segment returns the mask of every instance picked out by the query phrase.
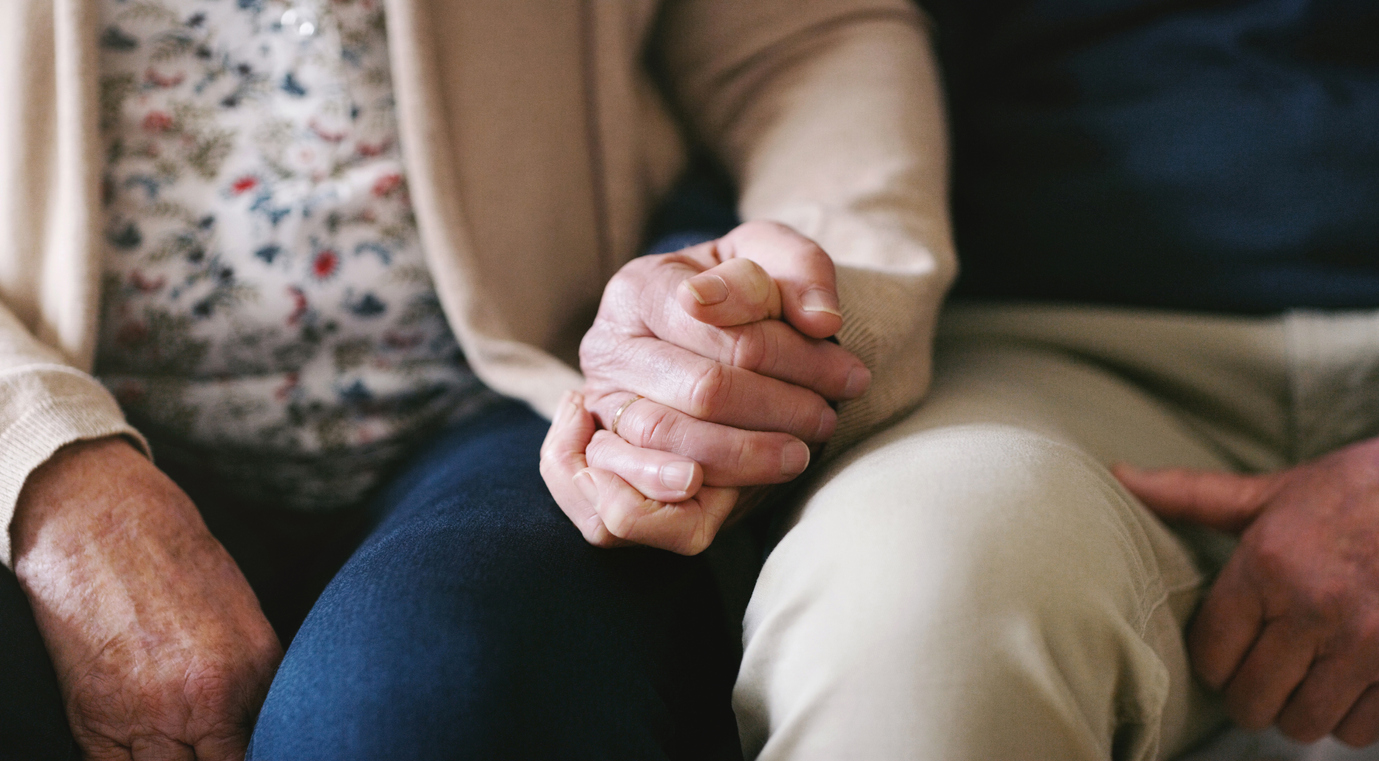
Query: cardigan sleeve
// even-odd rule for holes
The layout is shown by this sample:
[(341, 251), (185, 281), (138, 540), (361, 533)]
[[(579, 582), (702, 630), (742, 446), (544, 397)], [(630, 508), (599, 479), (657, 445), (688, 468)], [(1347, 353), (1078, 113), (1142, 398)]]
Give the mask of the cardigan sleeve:
[(148, 443), (126, 421), (116, 401), (94, 377), (71, 366), (57, 351), (37, 340), (8, 308), (0, 303), (0, 530), (0, 563), (11, 568), (12, 562), (9, 528), (20, 492), (30, 473), (66, 444), (113, 435), (124, 435), (149, 455)]
[(6, 106), (0, 114), (0, 298), (0, 564), (12, 567), (10, 527), (18, 497), (29, 475), (62, 446), (77, 441), (123, 434), (149, 455), (147, 443), (126, 421), (115, 400), (95, 378), (79, 369), (90, 361), (86, 350), (91, 331), (87, 323), (96, 284), (91, 271), (92, 209), (99, 208), (98, 165), (81, 158), (99, 156), (94, 112), (87, 106), (96, 102), (96, 77), (86, 69), (95, 48), (95, 35), (83, 36), (73, 30), (94, 29), (95, 3), (54, 3), (49, 0), (2, 0), (0, 8), (0, 89)]
[(941, 301), (957, 271), (947, 207), (947, 150), (941, 90), (924, 17), (906, 0), (687, 0), (667, 5), (657, 29), (658, 64), (678, 109), (699, 142), (709, 147), (738, 183), (741, 217), (783, 222), (818, 242), (835, 260), (844, 322), (837, 339), (871, 369), (874, 381), (866, 396), (839, 406), (839, 426), (824, 455), (835, 454), (918, 404), (929, 384), (934, 329)]

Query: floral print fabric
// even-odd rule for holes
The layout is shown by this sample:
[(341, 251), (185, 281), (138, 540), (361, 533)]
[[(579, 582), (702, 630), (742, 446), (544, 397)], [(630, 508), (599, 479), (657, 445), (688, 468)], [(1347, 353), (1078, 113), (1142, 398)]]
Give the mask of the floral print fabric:
[(399, 153), (381, 0), (102, 0), (101, 69), (102, 126), (108, 148), (105, 186), (107, 213), (103, 308), (96, 372), (164, 457), (197, 459), (252, 496), (310, 510), (346, 505), (360, 498), (417, 439), (485, 395), (465, 365), (440, 309), (423, 260)]

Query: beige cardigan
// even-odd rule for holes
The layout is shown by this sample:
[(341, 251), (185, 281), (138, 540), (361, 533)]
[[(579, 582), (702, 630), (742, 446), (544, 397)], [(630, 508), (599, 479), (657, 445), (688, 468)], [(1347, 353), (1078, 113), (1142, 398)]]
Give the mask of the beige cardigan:
[[(387, 0), (389, 38), (404, 157), (421, 236), (444, 309), (471, 366), (485, 382), (549, 415), (562, 390), (580, 385), (576, 352), (608, 277), (637, 252), (645, 218), (684, 164), (683, 131), (714, 150), (740, 186), (743, 218), (779, 220), (818, 240), (838, 262), (845, 323), (838, 339), (873, 369), (873, 387), (864, 398), (841, 406), (834, 452), (918, 402), (928, 382), (930, 342), (939, 302), (955, 271), (945, 204), (946, 152), (937, 77), (920, 17), (907, 0), (576, 0)], [(103, 161), (98, 124), (97, 0), (1, 0), (0, 5), (0, 528), (7, 528), (26, 476), (65, 443), (119, 433), (139, 439), (107, 392), (90, 375), (96, 337), (103, 219), (98, 190)], [(10, 563), (8, 530), (0, 531), (0, 562)]]

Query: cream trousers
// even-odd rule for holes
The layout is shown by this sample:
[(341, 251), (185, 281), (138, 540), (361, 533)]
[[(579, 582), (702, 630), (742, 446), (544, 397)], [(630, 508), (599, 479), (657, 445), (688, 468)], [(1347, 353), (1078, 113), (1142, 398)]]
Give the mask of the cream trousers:
[(1115, 462), (1256, 471), (1280, 468), (1379, 433), (1379, 313), (1297, 313), (1271, 318), (1239, 318), (1104, 308), (964, 305), (948, 309), (941, 323), (933, 391), (920, 410), (819, 472), (765, 564), (744, 618), (744, 656), (734, 699), (746, 756), (764, 760), (917, 759), (1152, 759), (1173, 757), (1222, 722), (1219, 706), (1192, 678), (1181, 633), (1206, 585), (1232, 549), (1231, 537), (1162, 523), (1119, 486), (1106, 467)]

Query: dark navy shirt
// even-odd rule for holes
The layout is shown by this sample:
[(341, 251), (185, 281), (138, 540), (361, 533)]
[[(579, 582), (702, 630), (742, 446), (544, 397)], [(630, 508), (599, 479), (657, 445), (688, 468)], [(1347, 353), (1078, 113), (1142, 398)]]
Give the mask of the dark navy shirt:
[(1270, 312), (1292, 307), (1379, 308), (1379, 0), (936, 0), (926, 3), (939, 22), (941, 52), (949, 87), (955, 151), (954, 206), (962, 271), (957, 293), (987, 297), (1086, 301), (1237, 312)]

